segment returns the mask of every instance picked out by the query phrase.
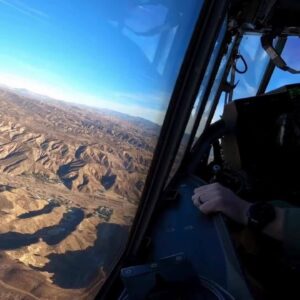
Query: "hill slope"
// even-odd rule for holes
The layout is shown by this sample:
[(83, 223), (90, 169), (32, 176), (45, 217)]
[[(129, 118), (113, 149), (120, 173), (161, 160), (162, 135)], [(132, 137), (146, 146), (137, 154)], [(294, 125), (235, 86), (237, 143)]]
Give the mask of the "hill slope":
[[(92, 298), (125, 245), (129, 229), (140, 197), (156, 143), (159, 127), (151, 122), (117, 113), (86, 108), (53, 100), (37, 95), (32, 96), (29, 91), (0, 88), (0, 262), (3, 266), (0, 271), (0, 284), (3, 288), (0, 294), (0, 299), (9, 299), (12, 294), (25, 299), (57, 299), (75, 298), (80, 299)], [(74, 274), (70, 281), (69, 273)]]

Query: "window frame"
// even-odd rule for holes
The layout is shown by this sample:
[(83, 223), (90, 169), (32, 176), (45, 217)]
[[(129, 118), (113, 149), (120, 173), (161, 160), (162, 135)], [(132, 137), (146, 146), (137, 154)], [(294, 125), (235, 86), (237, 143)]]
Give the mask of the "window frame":
[[(276, 89), (283, 87), (283, 86), (297, 84), (299, 83), (299, 74), (293, 74), (287, 71), (285, 71), (274, 65), (273, 71), (270, 75), (269, 79), (266, 83), (265, 91), (263, 92), (269, 92)], [(285, 52), (284, 51), (288, 49), (289, 47), (288, 43), (290, 38), (294, 38), (296, 37), (298, 41), (300, 37), (299, 35), (286, 35), (281, 38), (286, 41), (282, 41), (283, 45), (279, 52), (277, 48), (276, 50), (280, 53), (279, 54), (284, 56)], [(294, 81), (287, 80), (285, 77), (285, 80), (281, 83), (282, 84), (277, 86), (277, 85), (272, 86), (273, 80), (279, 76), (275, 73), (277, 72), (281, 73), (279, 75), (283, 76), (286, 74), (291, 78), (295, 76), (296, 77), (297, 75), (298, 79), (298, 80)], [(300, 47), (296, 47), (297, 50)], [(283, 57), (284, 61), (286, 59)]]
[[(210, 74), (209, 75), (209, 79), (205, 88), (205, 90), (203, 93), (202, 101), (198, 104), (200, 106), (190, 135), (189, 142), (186, 149), (184, 156), (185, 157), (190, 152), (195, 139), (196, 134), (207, 104), (209, 99), (209, 96), (211, 92), (215, 78), (218, 72), (220, 63), (224, 55), (226, 55), (227, 49), (228, 51), (229, 40), (231, 37), (228, 32), (225, 32), (225, 34), (221, 43), (221, 48), (220, 46), (219, 52), (215, 60), (214, 65)], [(227, 27), (226, 25), (226, 29), (227, 31)]]
[[(219, 64), (227, 47), (229, 37), (227, 29), (227, 17), (224, 22), (220, 25), (219, 32), (216, 39), (215, 44), (209, 58), (203, 79), (200, 84), (198, 90), (197, 96), (194, 103), (193, 108), (196, 112), (195, 113), (194, 122), (191, 127), (191, 131), (189, 135), (188, 140), (181, 156), (180, 157), (180, 162), (172, 175), (167, 183), (167, 184), (171, 184), (174, 177), (175, 179), (177, 173), (180, 169), (182, 164), (184, 164), (186, 155), (189, 153), (194, 141), (194, 135), (196, 134), (198, 126), (198, 121), (200, 124), (201, 117), (204, 113), (208, 98), (206, 99), (207, 94), (211, 89), (213, 85), (214, 79), (217, 73)], [(204, 89), (202, 95), (199, 99), (199, 103), (195, 106), (199, 96), (201, 87), (205, 83)], [(207, 71), (210, 67), (211, 62), (213, 63), (210, 72), (207, 74), (208, 78), (206, 82), (205, 77)], [(185, 134), (191, 118), (190, 114), (184, 133)], [(177, 160), (180, 149), (179, 148), (174, 159)], [(216, 50), (215, 46), (218, 41), (220, 41), (220, 45)], [(218, 51), (213, 59), (213, 51)], [(184, 137), (182, 137), (179, 147), (182, 145), (182, 141)], [(223, 34), (220, 39), (220, 36), (223, 30), (224, 30)], [(173, 167), (175, 163), (175, 161), (174, 162)]]
[[(205, 110), (213, 85), (219, 69), (220, 63), (222, 59), (226, 54), (229, 49), (229, 43), (225, 36), (221, 50), (216, 61), (215, 66), (211, 74), (211, 77), (208, 84), (208, 87), (204, 93), (203, 100), (192, 131), (191, 134), (191, 138), (185, 154), (185, 160), (190, 154), (193, 150), (195, 143), (198, 139), (196, 139), (196, 134)], [(242, 34), (238, 33), (234, 38), (233, 44), (230, 55), (229, 55), (224, 72), (215, 96), (211, 108), (204, 130), (209, 126), (214, 115), (215, 111), (220, 99), (220, 97), (223, 91), (223, 83), (226, 79), (230, 70), (232, 58), (236, 52), (240, 44), (242, 38)]]
[[(236, 33), (234, 44), (231, 50), (231, 53), (228, 58), (222, 79), (219, 85), (218, 90), (214, 98), (209, 115), (207, 119), (206, 125), (204, 127), (203, 131), (208, 128), (211, 124), (216, 111), (217, 107), (221, 100), (222, 93), (224, 92), (223, 84), (226, 82), (231, 69), (233, 57), (237, 54), (243, 37), (248, 32)], [(193, 152), (193, 148), (197, 141), (201, 136), (196, 140), (196, 134), (199, 126), (209, 98), (213, 84), (218, 72), (220, 63), (223, 57), (227, 53), (221, 51), (219, 54), (219, 61), (216, 62), (216, 68), (213, 72), (213, 76), (211, 77), (210, 88), (206, 90), (205, 95), (203, 102), (203, 110), (202, 114), (197, 116), (200, 119), (195, 122), (195, 127), (192, 132), (195, 135), (190, 139), (191, 145), (187, 149), (184, 161), (186, 161), (188, 156)], [(262, 79), (258, 88), (257, 96), (261, 94), (259, 93), (264, 93), (268, 86), (272, 78), (273, 73), (276, 67), (270, 58), (263, 74)], [(277, 42), (275, 46), (276, 52), (277, 50), (280, 55), (283, 51), (287, 41), (286, 37), (280, 37)]]
[[(256, 95), (258, 96), (264, 93), (265, 93), (266, 90), (270, 82), (276, 67), (274, 63), (273, 63), (271, 59), (269, 59), (269, 62), (264, 73), (259, 87)], [(275, 50), (281, 55), (285, 47), (287, 41), (287, 37), (280, 37), (277, 42), (275, 46)]]
[(122, 255), (117, 264), (109, 275), (98, 294), (96, 299), (113, 298), (119, 290), (111, 287), (122, 287), (121, 281), (119, 275), (123, 265), (137, 257), (144, 237), (158, 202), (162, 193), (177, 152), (195, 101), (198, 94), (199, 86), (204, 76), (210, 55), (215, 43), (228, 8), (228, 2), (220, 0), (205, 0), (197, 22), (180, 70), (166, 114), (150, 168), (146, 181), (144, 190), (136, 214), (125, 250)]
[(212, 120), (215, 113), (215, 111), (220, 100), (222, 92), (224, 91), (224, 84), (227, 80), (232, 64), (233, 57), (236, 55), (242, 40), (243, 34), (239, 33), (238, 33), (236, 37), (236, 39), (232, 48), (231, 54), (229, 55), (224, 72), (215, 96), (213, 102), (210, 112), (205, 125), (204, 130), (210, 125)]
[[(249, 34), (247, 31), (242, 33), (238, 33), (232, 49), (232, 51), (228, 59), (226, 67), (224, 73), (217, 92), (213, 101), (213, 105), (212, 106), (204, 129), (206, 129), (211, 123), (220, 100), (223, 90), (223, 83), (227, 80), (231, 67), (231, 62), (234, 56), (238, 51), (240, 44), (242, 40), (243, 36)], [(271, 79), (276, 66), (269, 60), (268, 64), (263, 74), (262, 79), (258, 88), (257, 95), (264, 93)], [(281, 36), (278, 40), (275, 47), (279, 54), (283, 52), (286, 42), (286, 38)], [(206, 103), (211, 92), (212, 84), (210, 89), (205, 96), (207, 96)], [(218, 67), (212, 80), (213, 85), (216, 75), (218, 71)], [(202, 116), (200, 116), (199, 125)], [(197, 131), (199, 124), (195, 130)], [(221, 61), (222, 57), (221, 57), (219, 62)], [(203, 110), (205, 110), (205, 106)]]

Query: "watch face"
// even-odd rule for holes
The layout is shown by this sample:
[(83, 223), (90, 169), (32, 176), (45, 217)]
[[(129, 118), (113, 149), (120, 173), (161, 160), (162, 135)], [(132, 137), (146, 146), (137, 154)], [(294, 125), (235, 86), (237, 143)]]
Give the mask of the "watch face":
[(268, 224), (274, 220), (276, 216), (274, 207), (269, 203), (263, 202), (258, 202), (251, 205), (248, 211), (248, 226), (256, 230), (261, 230)]

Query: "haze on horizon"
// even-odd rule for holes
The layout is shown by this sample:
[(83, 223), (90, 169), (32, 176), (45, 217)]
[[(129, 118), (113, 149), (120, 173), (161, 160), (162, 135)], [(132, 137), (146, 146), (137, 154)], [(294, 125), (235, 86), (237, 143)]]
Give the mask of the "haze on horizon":
[[(45, 96), (58, 101), (68, 102), (71, 104), (77, 104), (86, 106), (92, 108), (103, 109), (107, 109), (118, 112), (123, 113), (135, 117), (140, 117), (144, 119), (148, 120), (156, 124), (161, 125), (163, 121), (164, 117), (164, 112), (149, 108), (142, 108), (139, 106), (133, 104), (129, 106), (124, 103), (122, 103), (106, 99), (102, 99), (98, 97), (85, 94), (68, 94), (55, 88), (39, 83), (10, 75), (6, 74), (3, 78), (0, 73), (0, 86), (11, 89), (23, 89), (27, 91), (41, 96)], [(128, 97), (128, 95), (124, 95), (124, 97)]]
[[(22, 88), (60, 100), (83, 104), (94, 107), (105, 108), (144, 118), (161, 125), (165, 113), (177, 74), (176, 73), (163, 77), (164, 60), (157, 65), (152, 65), (158, 50), (159, 34), (144, 35), (139, 32), (147, 32), (155, 26), (159, 26), (165, 22), (167, 10), (163, 5), (150, 5), (147, 10), (141, 6), (131, 7), (125, 2), (121, 5), (115, 5), (110, 1), (89, 1), (88, 6), (84, 1), (76, 0), (54, 1), (16, 0), (0, 0), (0, 83), (16, 88)], [(184, 53), (185, 42), (180, 52)], [(165, 52), (161, 57), (168, 56)]]

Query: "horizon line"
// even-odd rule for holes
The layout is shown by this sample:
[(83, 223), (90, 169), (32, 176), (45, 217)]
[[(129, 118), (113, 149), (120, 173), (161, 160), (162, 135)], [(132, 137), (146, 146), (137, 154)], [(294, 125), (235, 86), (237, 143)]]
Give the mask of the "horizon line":
[[(106, 104), (110, 103), (111, 104), (115, 104), (114, 107), (109, 107), (112, 105), (103, 105), (103, 106), (90, 103), (84, 103), (80, 101), (72, 100), (65, 98), (57, 97), (50, 95), (46, 93), (39, 92), (24, 86), (14, 86), (11, 84), (4, 83), (3, 81), (0, 81), (0, 87), (3, 87), (12, 90), (24, 90), (31, 93), (41, 97), (46, 97), (50, 99), (50, 100), (59, 101), (69, 104), (78, 105), (80, 105), (88, 108), (101, 109), (110, 111), (115, 112), (126, 115), (132, 117), (139, 118), (150, 122), (158, 126), (162, 126), (163, 120), (164, 122), (164, 116), (161, 121), (162, 122), (156, 121), (152, 119), (136, 114), (128, 112), (129, 111), (125, 112), (124, 111), (121, 107), (122, 107), (126, 106), (128, 109), (128, 105), (126, 105), (120, 104), (113, 101), (106, 100), (102, 100), (99, 98), (93, 97), (94, 99), (93, 100), (97, 99), (101, 103), (105, 102)], [(153, 109), (147, 108), (139, 107), (137, 108), (142, 109), (148, 111), (154, 111)], [(166, 113), (161, 111), (156, 111), (156, 114), (160, 114), (163, 115)], [(120, 106), (120, 110), (116, 107)], [(87, 96), (88, 99), (91, 96)]]

